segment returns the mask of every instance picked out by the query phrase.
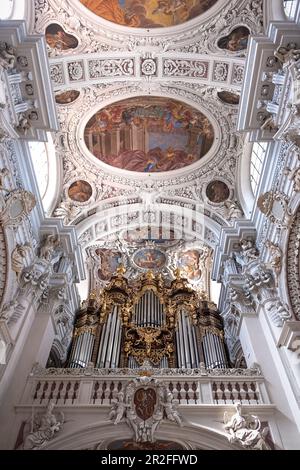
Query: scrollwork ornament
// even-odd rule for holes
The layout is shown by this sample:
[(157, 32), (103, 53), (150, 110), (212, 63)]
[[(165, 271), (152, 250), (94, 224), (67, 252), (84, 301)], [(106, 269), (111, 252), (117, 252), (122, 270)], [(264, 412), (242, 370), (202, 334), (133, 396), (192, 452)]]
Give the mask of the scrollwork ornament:
[(286, 228), (290, 227), (293, 221), (293, 216), (289, 207), (288, 206), (289, 202), (289, 198), (285, 194), (278, 191), (270, 191), (263, 194), (258, 198), (257, 205), (259, 209), (269, 220), (280, 228)]
[(3, 225), (15, 228), (23, 222), (24, 220), (30, 213), (36, 205), (36, 201), (35, 197), (31, 192), (21, 189), (10, 192), (6, 200), (2, 200), (2, 207), (0, 207), (0, 219)]

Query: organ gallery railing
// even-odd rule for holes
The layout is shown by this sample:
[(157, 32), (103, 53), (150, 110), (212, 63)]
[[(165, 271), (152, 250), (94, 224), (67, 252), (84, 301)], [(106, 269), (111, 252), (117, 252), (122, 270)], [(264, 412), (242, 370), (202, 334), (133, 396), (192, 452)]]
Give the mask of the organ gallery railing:
[(58, 405), (64, 406), (83, 405), (110, 405), (120, 391), (124, 390), (125, 386), (137, 376), (148, 375), (164, 383), (172, 394), (173, 399), (178, 401), (179, 405), (189, 405), (212, 404), (218, 405), (240, 403), (251, 405), (270, 404), (269, 398), (265, 386), (263, 377), (257, 369), (207, 369), (203, 368), (190, 370), (184, 369), (157, 369), (153, 368), (135, 370), (129, 369), (95, 369), (91, 366), (85, 369), (58, 369), (54, 368), (44, 369), (38, 366), (29, 377), (25, 391), (21, 400), (21, 405), (45, 405), (51, 400)]

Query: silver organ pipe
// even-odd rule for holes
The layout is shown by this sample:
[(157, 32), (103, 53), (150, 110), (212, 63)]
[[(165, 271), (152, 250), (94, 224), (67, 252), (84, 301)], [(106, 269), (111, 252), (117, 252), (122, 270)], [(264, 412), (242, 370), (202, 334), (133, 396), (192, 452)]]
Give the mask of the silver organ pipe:
[(199, 356), (194, 325), (191, 324), (190, 316), (184, 309), (180, 309), (178, 321), (178, 328), (176, 332), (177, 359), (179, 369), (180, 368), (194, 368), (198, 367), (199, 363)]
[(184, 346), (183, 331), (182, 316), (180, 311), (179, 324), (179, 336), (178, 341), (179, 345), (178, 352), (180, 360), (179, 363), (179, 367), (181, 368), (185, 368), (185, 361)]
[(156, 326), (157, 323), (156, 318), (156, 298), (154, 296), (152, 291), (150, 291), (151, 305), (151, 313), (152, 311), (151, 320), (151, 325), (152, 327)]
[(142, 323), (140, 324), (144, 325), (145, 323), (145, 295), (143, 295), (142, 300)]
[(192, 334), (193, 325), (191, 324), (191, 320), (189, 315), (187, 315), (188, 332), (188, 337), (190, 354), (191, 358), (191, 367), (193, 368), (197, 367), (196, 354), (196, 350), (193, 339), (193, 332)]
[(200, 366), (199, 349), (198, 351), (197, 342), (195, 328), (194, 324), (193, 326), (192, 324), (192, 338), (195, 354), (195, 366), (196, 368)]
[(121, 338), (121, 334), (122, 330), (121, 325), (121, 321), (117, 310), (116, 315), (116, 320), (115, 331), (113, 341), (113, 347), (111, 363), (110, 368), (114, 368), (118, 367), (119, 363), (120, 352)]
[(149, 292), (146, 292), (145, 295), (145, 326), (150, 327), (151, 311), (150, 297)]
[(99, 348), (98, 357), (96, 366), (98, 367), (113, 368), (118, 367), (119, 363), (120, 350), (121, 342), (121, 331), (122, 333), (121, 323), (118, 306), (114, 306), (111, 313), (108, 315), (108, 319), (106, 324), (103, 329)]
[(181, 313), (183, 329), (184, 346), (185, 360), (185, 367), (187, 368), (191, 368), (190, 355), (188, 340), (187, 323), (186, 315), (185, 314), (183, 310)]
[(110, 332), (111, 321), (112, 317), (112, 313), (111, 312), (108, 316), (107, 322), (105, 326), (105, 328), (102, 333), (103, 337), (103, 342), (102, 347), (99, 351), (97, 363), (97, 367), (104, 367), (108, 340)]
[(79, 334), (76, 338), (74, 342), (74, 347), (72, 350), (69, 363), (69, 367), (74, 368), (86, 367), (91, 359), (95, 338), (94, 334), (89, 331), (84, 332)]
[(110, 367), (112, 356), (112, 351), (114, 339), (116, 323), (117, 318), (116, 317), (117, 312), (115, 312), (119, 310), (118, 309), (116, 306), (113, 308), (112, 317), (110, 330), (110, 334), (108, 340), (107, 355), (106, 353), (105, 367), (108, 368)]
[(128, 368), (135, 369), (139, 368), (139, 366), (135, 359), (134, 358), (130, 356), (128, 360)]
[(168, 361), (166, 357), (163, 357), (161, 360), (160, 364), (160, 368), (168, 368)]
[(155, 301), (152, 290), (148, 292), (149, 296), (150, 302), (149, 300), (150, 308), (150, 325), (148, 326), (154, 327), (156, 323), (155, 322)]
[(203, 338), (203, 349), (205, 361), (206, 368), (224, 368), (228, 367), (228, 363), (223, 341), (221, 337), (218, 335), (208, 331), (205, 334)]
[(165, 323), (163, 311), (163, 306), (160, 302), (160, 300), (155, 294), (152, 290), (150, 290), (143, 294), (139, 301), (134, 308), (134, 314), (133, 319), (135, 324), (140, 327), (155, 327), (160, 326)]
[(139, 314), (138, 325), (141, 325), (142, 323), (142, 304), (140, 301), (138, 304)]

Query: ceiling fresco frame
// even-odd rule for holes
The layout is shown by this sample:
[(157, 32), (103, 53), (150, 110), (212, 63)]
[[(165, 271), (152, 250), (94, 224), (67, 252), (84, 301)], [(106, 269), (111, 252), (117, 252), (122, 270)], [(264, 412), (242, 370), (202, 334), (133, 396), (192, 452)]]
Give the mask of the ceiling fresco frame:
[[(63, 5), (57, 3), (57, 0), (42, 1), (36, 0), (35, 23), (35, 29), (41, 33), (50, 22), (56, 22), (56, 18), (60, 18), (60, 24), (63, 23), (67, 33), (77, 32), (77, 39), (80, 35), (80, 44), (76, 51), (95, 52), (101, 49), (104, 53), (108, 51), (131, 50), (143, 47), (149, 50), (155, 48), (161, 50), (175, 51), (190, 52), (218, 52), (216, 43), (221, 34), (227, 35), (235, 26), (247, 26), (251, 32), (258, 33), (262, 30), (263, 16), (261, 4), (255, 0), (251, 0), (251, 6), (248, 0), (220, 0), (208, 11), (209, 15), (203, 15), (180, 25), (164, 28), (155, 28), (149, 29), (120, 26), (106, 20), (92, 13), (77, 0), (65, 0)], [(232, 53), (228, 51), (224, 53), (230, 56), (245, 56), (245, 52)], [(58, 50), (52, 50), (50, 56), (62, 55)]]
[(176, 25), (165, 26), (159, 27), (160, 26), (150, 27), (133, 27), (113, 22), (102, 17), (93, 12), (93, 11), (77, 0), (75, 6), (81, 13), (89, 17), (90, 20), (94, 22), (99, 22), (101, 25), (109, 30), (129, 35), (132, 30), (139, 30), (139, 34), (150, 34), (157, 31), (158, 35), (167, 34), (181, 33), (183, 29), (189, 28), (191, 30), (200, 24), (206, 22), (216, 14), (218, 9), (224, 7), (229, 0), (218, 0), (203, 13)]
[(190, 98), (182, 97), (178, 98), (156, 91), (158, 92), (145, 95), (135, 94), (126, 94), (122, 95), (122, 99), (115, 100), (115, 97), (105, 99), (100, 108), (97, 103), (87, 111), (81, 118), (77, 126), (76, 136), (78, 149), (89, 161), (100, 169), (105, 173), (111, 173), (121, 177), (124, 175), (134, 180), (141, 177), (141, 173), (117, 168), (101, 161), (88, 149), (84, 139), (84, 134), (86, 126), (89, 120), (99, 111), (106, 108), (110, 105), (116, 105), (128, 99), (148, 97), (170, 99), (189, 106), (200, 112), (208, 119), (214, 130), (214, 139), (209, 151), (205, 154), (196, 162), (182, 168), (169, 171), (149, 173), (152, 180), (180, 176), (192, 172), (200, 167), (205, 165), (220, 149), (221, 142), (220, 140), (221, 128), (216, 118), (211, 111), (205, 108), (204, 101), (200, 104), (193, 102)]

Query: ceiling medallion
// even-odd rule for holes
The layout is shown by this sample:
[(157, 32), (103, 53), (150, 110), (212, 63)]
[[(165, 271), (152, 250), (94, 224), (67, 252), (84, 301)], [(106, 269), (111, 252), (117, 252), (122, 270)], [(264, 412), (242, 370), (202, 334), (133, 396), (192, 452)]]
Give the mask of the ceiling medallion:
[(228, 199), (230, 195), (230, 192), (229, 188), (226, 183), (220, 180), (212, 180), (207, 186), (206, 191), (206, 195), (210, 202), (217, 204), (224, 202)]
[(87, 182), (83, 180), (77, 180), (71, 184), (68, 190), (68, 195), (70, 199), (77, 202), (82, 202), (80, 203), (86, 202), (91, 198), (93, 190), (92, 189), (91, 185)]
[(166, 255), (160, 250), (156, 248), (142, 248), (135, 253), (133, 257), (133, 261), (136, 266), (141, 269), (146, 270), (158, 270), (162, 269), (165, 265), (167, 260)]

